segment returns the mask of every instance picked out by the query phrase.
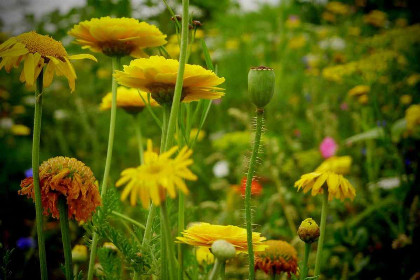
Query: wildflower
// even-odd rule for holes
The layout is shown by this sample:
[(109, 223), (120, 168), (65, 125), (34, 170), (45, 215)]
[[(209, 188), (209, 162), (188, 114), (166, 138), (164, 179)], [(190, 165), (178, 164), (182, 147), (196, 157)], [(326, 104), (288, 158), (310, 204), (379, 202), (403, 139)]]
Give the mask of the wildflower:
[[(123, 109), (129, 113), (136, 113), (142, 111), (146, 105), (144, 101), (148, 102), (148, 95), (146, 92), (131, 88), (127, 88), (121, 86), (117, 88), (117, 107)], [(111, 109), (112, 101), (112, 93), (110, 92), (105, 95), (102, 99), (100, 106), (100, 110), (104, 111)], [(158, 106), (157, 102), (150, 97), (150, 106)]]
[[(197, 223), (182, 232), (183, 237), (177, 237), (178, 242), (188, 244), (194, 246), (200, 246), (210, 248), (215, 241), (222, 239), (230, 243), (235, 247), (236, 251), (246, 253), (248, 249), (247, 242), (247, 235), (246, 229), (231, 225), (226, 226), (220, 225), (214, 225), (207, 223)], [(254, 251), (261, 251), (265, 249), (265, 246), (261, 243), (266, 239), (259, 233), (253, 231), (252, 236)]]
[(36, 247), (36, 243), (33, 237), (20, 237), (16, 242), (16, 246), (20, 249), (25, 250), (29, 249), (34, 248)]
[[(149, 59), (142, 58), (131, 61), (130, 66), (124, 66), (124, 71), (117, 71), (114, 75), (119, 83), (122, 85), (139, 89), (151, 93), (152, 97), (160, 104), (172, 102), (178, 70), (179, 61), (158, 56), (151, 56)], [(182, 94), (181, 98), (184, 102), (197, 101), (201, 99), (217, 99), (224, 95), (221, 88), (215, 87), (224, 82), (224, 78), (219, 78), (215, 73), (200, 66), (186, 64), (185, 68)]]
[(411, 104), (412, 100), (412, 96), (407, 94), (405, 94), (401, 96), (400, 99), (400, 103), (404, 105), (408, 105)]
[(72, 260), (75, 262), (83, 262), (87, 260), (88, 258), (88, 250), (86, 246), (84, 245), (75, 245), (71, 252), (72, 254)]
[(347, 5), (343, 3), (336, 1), (331, 1), (326, 5), (326, 9), (331, 12), (338, 15), (345, 15), (349, 13), (350, 11), (350, 6)]
[(311, 190), (311, 194), (314, 196), (323, 193), (324, 189), (328, 192), (328, 199), (331, 200), (335, 198), (342, 200), (346, 198), (353, 200), (356, 194), (356, 192), (354, 188), (348, 180), (343, 177), (343, 176), (330, 171), (318, 171), (306, 174), (301, 176), (300, 180), (295, 182), (294, 186), (298, 188), (298, 192), (302, 187), (304, 194)]
[(287, 273), (290, 278), (292, 274), (297, 274), (297, 252), (295, 248), (285, 241), (277, 240), (269, 240), (262, 243), (269, 246), (264, 250), (266, 251), (257, 252), (255, 262), (255, 270), (261, 270), (268, 274), (276, 274)]
[(30, 135), (31, 131), (32, 130), (28, 127), (24, 125), (18, 124), (13, 124), (11, 128), (11, 132), (13, 135), (20, 136), (25, 136)]
[(333, 13), (326, 11), (322, 13), (322, 17), (325, 21), (333, 23), (336, 21), (336, 17)]
[(216, 176), (214, 177), (221, 178), (226, 177), (229, 173), (229, 164), (227, 161), (223, 160), (216, 162), (216, 163), (213, 168), (213, 174)]
[(225, 48), (228, 50), (237, 50), (239, 48), (239, 44), (240, 44), (239, 40), (235, 38), (231, 38), (233, 39), (228, 39), (225, 43)]
[(362, 95), (358, 97), (357, 101), (361, 104), (366, 105), (368, 103), (369, 99), (370, 98), (366, 95)]
[(303, 35), (298, 35), (300, 36), (296, 36), (290, 39), (289, 42), (288, 47), (291, 49), (299, 49), (305, 46), (307, 40), (305, 36)]
[(409, 132), (413, 132), (416, 127), (420, 124), (420, 104), (414, 104), (416, 105), (412, 105), (406, 110), (405, 114), (405, 118), (407, 125), (406, 124), (407, 129)]
[(214, 255), (211, 253), (209, 248), (205, 247), (199, 247), (196, 249), (196, 253), (195, 253), (197, 261), (200, 265), (209, 265), (214, 263)]
[(408, 77), (406, 81), (409, 86), (415, 86), (420, 80), (420, 73), (416, 73), (412, 74)]
[(83, 48), (87, 48), (94, 52), (102, 53), (108, 56), (125, 56), (129, 55), (136, 58), (143, 57), (148, 57), (144, 50), (146, 48), (162, 46), (166, 43), (165, 36), (156, 26), (130, 18), (119, 18), (101, 17), (82, 22), (76, 25), (67, 33), (76, 38), (76, 43), (83, 46)]
[(387, 19), (387, 14), (381, 11), (377, 10), (372, 10), (371, 12), (363, 17), (365, 23), (369, 24), (376, 27), (384, 27), (386, 23)]
[(351, 168), (352, 158), (349, 156), (342, 156), (340, 157), (336, 156), (332, 156), (321, 163), (321, 165), (316, 169), (317, 173), (319, 171), (330, 171), (339, 174), (344, 175), (349, 173)]
[(96, 58), (88, 54), (81, 54), (69, 56), (66, 51), (61, 42), (57, 41), (50, 37), (45, 35), (41, 35), (33, 31), (18, 35), (9, 39), (0, 46), (0, 57), (2, 60), (0, 63), (0, 70), (4, 67), (8, 73), (12, 67), (17, 68), (22, 61), (24, 65), (20, 77), (20, 82), (25, 82), (28, 87), (33, 86), (44, 67), (46, 66), (43, 73), (43, 88), (48, 87), (52, 82), (54, 74), (66, 77), (68, 81), (71, 91), (74, 91), (75, 85), (76, 73), (70, 60), (89, 59), (96, 61)]
[(288, 28), (292, 29), (296, 28), (300, 26), (301, 22), (298, 16), (294, 15), (290, 15), (286, 21), (286, 23), (285, 23)]
[[(44, 209), (44, 215), (51, 213), (53, 218), (59, 218), (58, 201), (60, 196), (65, 196), (68, 207), (68, 213), (70, 218), (74, 218), (77, 222), (87, 221), (91, 216), (97, 207), (101, 204), (101, 200), (98, 187), (95, 183), (96, 180), (90, 168), (80, 161), (74, 158), (62, 157), (54, 157), (42, 163), (39, 168), (40, 185), (41, 189), (42, 204)], [(34, 200), (34, 193), (33, 178), (29, 177), (21, 181), (21, 189), (19, 192), (20, 195), (26, 195)]]
[[(257, 196), (261, 194), (263, 188), (261, 184), (254, 178), (252, 179), (251, 188), (251, 195), (257, 195)], [(240, 192), (242, 196), (245, 196), (246, 184), (247, 179), (246, 176), (242, 178), (240, 187), (238, 186), (237, 188), (239, 192)]]
[(319, 148), (323, 158), (328, 158), (335, 155), (336, 152), (338, 147), (337, 146), (337, 145), (333, 138), (329, 137), (325, 137), (321, 143)]
[(25, 177), (27, 178), (28, 177), (32, 177), (33, 176), (33, 172), (32, 168), (25, 170)]
[(370, 91), (370, 86), (364, 85), (358, 85), (352, 88), (352, 89), (348, 91), (348, 95), (351, 96), (356, 96), (356, 97), (368, 94)]
[(121, 172), (121, 177), (116, 183), (117, 187), (127, 184), (121, 195), (121, 200), (124, 201), (131, 192), (130, 203), (133, 207), (139, 198), (144, 208), (149, 208), (150, 198), (155, 205), (160, 205), (164, 200), (167, 192), (172, 199), (176, 197), (177, 189), (181, 190), (183, 193), (188, 194), (188, 190), (184, 180), (195, 180), (198, 178), (189, 170), (189, 166), (193, 164), (193, 160), (191, 159), (192, 151), (186, 147), (182, 148), (174, 159), (170, 157), (177, 152), (178, 147), (173, 147), (168, 151), (160, 155), (153, 151), (152, 141), (149, 139), (147, 143), (147, 149), (144, 154), (144, 164), (134, 168), (128, 168)]
[(298, 235), (300, 239), (306, 243), (312, 243), (316, 241), (320, 235), (320, 230), (318, 225), (312, 218), (308, 218), (303, 221), (302, 222), (298, 229)]

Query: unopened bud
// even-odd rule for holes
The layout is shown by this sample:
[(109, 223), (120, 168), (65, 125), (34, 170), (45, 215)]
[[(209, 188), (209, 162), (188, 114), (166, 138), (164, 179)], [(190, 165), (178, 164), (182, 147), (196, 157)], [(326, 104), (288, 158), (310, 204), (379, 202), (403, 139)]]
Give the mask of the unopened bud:
[(319, 227), (315, 221), (311, 218), (306, 218), (301, 224), (298, 229), (298, 235), (303, 242), (307, 243), (311, 243), (316, 241), (320, 235), (320, 231)]
[(252, 67), (249, 72), (248, 77), (248, 91), (252, 102), (259, 108), (263, 108), (269, 103), (272, 98), (274, 93), (275, 83), (275, 75), (273, 69), (268, 67), (262, 66), (257, 67)]
[(224, 240), (217, 240), (212, 244), (211, 251), (214, 256), (220, 260), (226, 260), (232, 258), (236, 255), (236, 250), (234, 246), (230, 243)]
[(84, 245), (75, 245), (71, 252), (72, 254), (72, 260), (75, 262), (83, 262), (87, 260), (88, 258), (88, 250), (86, 246)]
[(193, 20), (192, 23), (193, 25), (197, 27), (201, 27), (202, 25), (202, 23), (201, 22), (197, 20)]
[(175, 15), (171, 17), (171, 20), (174, 21), (181, 21), (182, 19), (183, 18), (179, 15)]

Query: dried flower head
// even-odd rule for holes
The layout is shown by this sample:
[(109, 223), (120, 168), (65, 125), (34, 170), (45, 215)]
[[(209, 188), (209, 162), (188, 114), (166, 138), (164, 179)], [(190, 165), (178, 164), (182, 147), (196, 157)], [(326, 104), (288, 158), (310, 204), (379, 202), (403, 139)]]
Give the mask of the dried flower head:
[(276, 274), (287, 273), (290, 278), (292, 274), (296, 274), (297, 270), (297, 252), (294, 247), (289, 244), (288, 242), (279, 240), (268, 240), (263, 243), (264, 245), (268, 245), (265, 251), (259, 252), (256, 253), (255, 264), (255, 270), (261, 270), (268, 274)]
[[(68, 207), (68, 216), (80, 222), (89, 220), (98, 205), (101, 205), (101, 199), (96, 180), (90, 168), (83, 163), (74, 158), (62, 157), (61, 156), (52, 158), (42, 163), (39, 168), (39, 172), (42, 202), (44, 210), (43, 214), (47, 216), (50, 212), (53, 218), (59, 218), (58, 202), (60, 196), (65, 197)], [(26, 195), (34, 199), (34, 192), (33, 177), (29, 177), (21, 181), (21, 189), (19, 192), (20, 195)]]

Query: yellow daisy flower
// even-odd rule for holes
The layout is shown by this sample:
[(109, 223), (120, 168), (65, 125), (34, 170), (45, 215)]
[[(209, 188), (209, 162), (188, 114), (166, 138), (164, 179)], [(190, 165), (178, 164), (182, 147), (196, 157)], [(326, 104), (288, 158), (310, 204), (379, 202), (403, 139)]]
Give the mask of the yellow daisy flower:
[(196, 250), (196, 256), (197, 262), (201, 265), (209, 265), (214, 263), (214, 255), (211, 253), (209, 248), (205, 247), (198, 247)]
[(346, 198), (353, 200), (356, 194), (356, 192), (354, 188), (348, 180), (343, 177), (343, 176), (330, 171), (319, 171), (310, 173), (301, 176), (300, 180), (295, 182), (294, 186), (298, 188), (298, 192), (302, 187), (304, 194), (311, 190), (311, 194), (314, 196), (323, 193), (325, 188), (328, 192), (328, 199), (331, 200), (335, 198), (342, 200)]
[(87, 48), (94, 52), (98, 52), (110, 56), (124, 56), (129, 55), (133, 57), (147, 57), (143, 50), (146, 48), (162, 46), (166, 43), (165, 36), (156, 26), (130, 18), (119, 18), (101, 17), (82, 22), (74, 26), (74, 28), (67, 33), (76, 38), (76, 43), (82, 45), (82, 48)]
[(28, 127), (24, 125), (18, 124), (14, 124), (13, 126), (12, 124), (11, 130), (12, 134), (18, 136), (25, 136), (30, 135), (31, 131), (32, 130)]
[(152, 141), (149, 139), (147, 143), (147, 149), (144, 154), (144, 164), (134, 168), (128, 168), (121, 172), (121, 177), (116, 183), (117, 187), (127, 184), (121, 195), (121, 200), (125, 200), (131, 192), (130, 203), (134, 206), (139, 198), (144, 208), (149, 208), (150, 198), (155, 205), (160, 205), (165, 199), (167, 192), (171, 198), (176, 198), (176, 189), (180, 189), (183, 193), (188, 194), (188, 190), (184, 180), (195, 180), (198, 178), (189, 170), (189, 166), (193, 164), (193, 160), (189, 158), (192, 154), (192, 150), (185, 147), (180, 150), (175, 158), (170, 158), (177, 152), (178, 147), (173, 147), (168, 151), (160, 155), (153, 151)]
[(370, 91), (370, 87), (366, 85), (358, 85), (352, 88), (352, 89), (348, 91), (348, 95), (351, 96), (361, 96), (369, 93)]
[(54, 74), (58, 76), (64, 76), (67, 78), (71, 91), (74, 91), (75, 85), (76, 73), (70, 60), (85, 59), (90, 59), (96, 61), (96, 58), (88, 54), (81, 54), (69, 56), (66, 51), (61, 42), (55, 40), (48, 36), (39, 34), (33, 31), (18, 35), (9, 39), (0, 46), (0, 58), (2, 58), (0, 65), (0, 70), (4, 67), (8, 73), (12, 67), (17, 68), (22, 61), (24, 65), (20, 77), (20, 82), (26, 82), (26, 86), (33, 86), (35, 82), (40, 74), (42, 69), (46, 66), (43, 73), (43, 87), (46, 88), (51, 84)]
[[(248, 252), (247, 237), (246, 229), (231, 225), (226, 226), (220, 225), (214, 225), (207, 223), (197, 223), (182, 232), (183, 237), (177, 237), (178, 242), (194, 246), (198, 246), (210, 248), (216, 240), (224, 240), (230, 243), (235, 247), (236, 251), (246, 253)], [(257, 232), (252, 232), (252, 239), (254, 251), (262, 251), (267, 247), (262, 243), (266, 238), (261, 236), (261, 234)]]
[(414, 131), (416, 127), (420, 125), (420, 104), (414, 104), (416, 105), (412, 105), (406, 110), (405, 115), (405, 119), (407, 123), (407, 129), (409, 132), (413, 132)]
[(343, 174), (348, 174), (350, 171), (352, 160), (353, 159), (349, 156), (342, 156), (340, 157), (336, 156), (332, 156), (321, 163), (321, 164), (315, 171), (319, 172), (320, 171), (329, 171), (340, 174), (345, 175)]
[[(119, 83), (124, 86), (136, 88), (151, 93), (154, 99), (161, 104), (172, 102), (178, 70), (179, 61), (158, 56), (152, 56), (149, 58), (142, 58), (131, 61), (130, 65), (124, 67), (124, 71), (116, 71), (114, 75)], [(182, 95), (182, 100), (186, 102), (195, 101), (202, 99), (217, 99), (224, 95), (221, 88), (216, 87), (225, 81), (225, 79), (218, 77), (215, 73), (200, 66), (186, 64), (184, 75)]]
[[(137, 90), (137, 89), (122, 87), (122, 86), (117, 88), (117, 107), (121, 108), (130, 113), (141, 112), (146, 105), (143, 100), (143, 99), (147, 102), (148, 98), (148, 94), (146, 92)], [(100, 111), (110, 110), (112, 103), (112, 92), (106, 94), (102, 99), (100, 106)], [(150, 97), (150, 106), (158, 106), (157, 102)]]

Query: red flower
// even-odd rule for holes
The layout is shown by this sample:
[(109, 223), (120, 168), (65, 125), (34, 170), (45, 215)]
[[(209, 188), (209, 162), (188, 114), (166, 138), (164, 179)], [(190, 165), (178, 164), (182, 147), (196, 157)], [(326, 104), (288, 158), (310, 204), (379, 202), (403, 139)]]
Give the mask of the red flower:
[[(251, 187), (251, 195), (257, 195), (257, 196), (261, 194), (263, 188), (261, 184), (255, 179), (253, 177)], [(241, 185), (239, 190), (243, 197), (244, 195), (245, 197), (246, 185), (247, 177), (243, 177), (241, 181)]]

